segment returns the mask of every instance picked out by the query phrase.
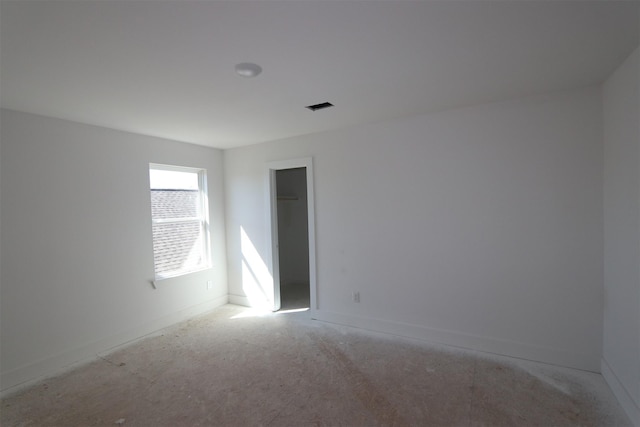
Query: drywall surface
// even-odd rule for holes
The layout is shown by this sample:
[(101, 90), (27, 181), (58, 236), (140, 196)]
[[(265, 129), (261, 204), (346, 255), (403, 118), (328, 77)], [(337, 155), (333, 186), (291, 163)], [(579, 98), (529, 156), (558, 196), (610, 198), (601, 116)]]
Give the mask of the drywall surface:
[[(41, 375), (50, 374), (63, 367), (197, 313), (227, 302), (226, 267), (222, 173), (222, 153), (218, 150), (11, 111), (2, 110), (1, 135), (2, 208), (1, 369), (2, 390)], [(154, 278), (148, 166), (150, 162), (203, 168), (207, 169), (211, 227), (213, 268), (158, 283), (155, 290), (150, 281)], [(207, 290), (207, 280), (213, 281), (213, 289)]]
[[(602, 323), (602, 117), (600, 87), (585, 89), (388, 121), (225, 151), (225, 184), (230, 300), (243, 301), (253, 279), (241, 261), (246, 245), (260, 255), (253, 270), (269, 271), (270, 243), (265, 162), (312, 156), (314, 160), (318, 310), (319, 319), (482, 350), (596, 371), (600, 370)], [(352, 291), (360, 291), (360, 303), (352, 302)]]
[(605, 83), (603, 88), (604, 136), (604, 302), (603, 371), (607, 380), (636, 425), (640, 426), (640, 127), (640, 51), (636, 50), (615, 72)]
[(277, 203), (278, 227), (279, 261), (280, 267), (279, 272), (281, 285), (298, 284), (305, 284), (309, 287), (309, 259), (308, 244), (309, 246), (307, 215), (306, 172), (304, 168), (276, 170), (277, 193), (278, 199)]

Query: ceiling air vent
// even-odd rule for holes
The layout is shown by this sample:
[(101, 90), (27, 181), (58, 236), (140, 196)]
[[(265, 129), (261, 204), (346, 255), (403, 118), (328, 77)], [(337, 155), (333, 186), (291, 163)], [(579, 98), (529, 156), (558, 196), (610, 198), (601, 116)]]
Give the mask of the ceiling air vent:
[(335, 106), (334, 105), (328, 102), (324, 102), (324, 103), (317, 104), (304, 107), (312, 111), (315, 111), (331, 107)]

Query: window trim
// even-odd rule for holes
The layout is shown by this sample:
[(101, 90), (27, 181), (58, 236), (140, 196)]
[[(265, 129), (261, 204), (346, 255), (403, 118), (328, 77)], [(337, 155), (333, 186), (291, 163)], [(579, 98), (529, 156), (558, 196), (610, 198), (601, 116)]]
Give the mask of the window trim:
[(197, 173), (199, 201), (198, 209), (200, 213), (199, 217), (166, 218), (158, 219), (151, 217), (152, 227), (156, 224), (162, 224), (186, 222), (199, 220), (202, 240), (204, 262), (198, 265), (196, 268), (187, 270), (174, 270), (165, 274), (156, 274), (154, 240), (152, 234), (152, 246), (154, 277), (152, 284), (169, 279), (179, 277), (209, 269), (212, 267), (211, 254), (209, 205), (208, 200), (207, 170), (204, 168), (199, 168), (153, 163), (149, 163), (149, 184), (148, 186), (150, 198), (152, 192), (150, 177), (150, 170), (158, 170), (178, 172)]

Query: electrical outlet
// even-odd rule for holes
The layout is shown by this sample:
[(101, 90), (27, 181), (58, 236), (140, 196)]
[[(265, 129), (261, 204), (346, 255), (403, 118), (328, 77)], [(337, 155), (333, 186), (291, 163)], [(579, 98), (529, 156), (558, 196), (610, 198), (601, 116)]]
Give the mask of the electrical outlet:
[(359, 291), (354, 291), (352, 294), (352, 298), (353, 302), (358, 303), (360, 302), (360, 295)]
[(208, 282), (207, 280), (207, 290), (211, 290), (213, 287), (213, 282), (209, 280)]

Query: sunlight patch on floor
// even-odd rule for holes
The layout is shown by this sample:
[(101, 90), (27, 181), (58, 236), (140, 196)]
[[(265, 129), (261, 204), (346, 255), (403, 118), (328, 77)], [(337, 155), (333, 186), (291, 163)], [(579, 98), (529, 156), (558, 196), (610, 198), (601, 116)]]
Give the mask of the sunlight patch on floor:
[(229, 318), (231, 319), (240, 319), (245, 318), (260, 317), (275, 316), (279, 315), (296, 313), (309, 311), (309, 307), (305, 308), (300, 308), (296, 309), (282, 310), (275, 312), (266, 309), (260, 308), (247, 308), (241, 312)]

